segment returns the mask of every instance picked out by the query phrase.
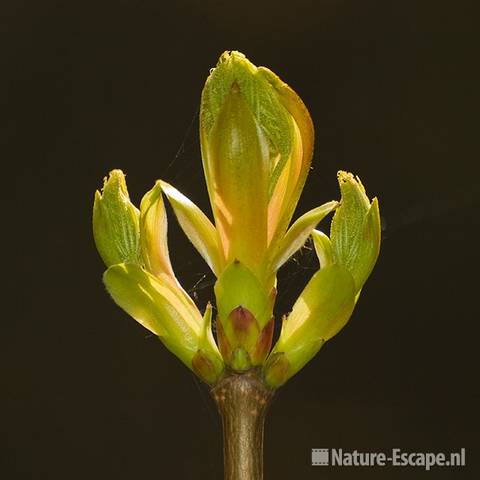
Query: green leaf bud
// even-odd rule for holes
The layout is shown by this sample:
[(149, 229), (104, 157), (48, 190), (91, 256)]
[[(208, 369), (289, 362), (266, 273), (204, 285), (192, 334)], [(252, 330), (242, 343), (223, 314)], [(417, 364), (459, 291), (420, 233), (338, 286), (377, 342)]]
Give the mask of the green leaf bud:
[(141, 260), (139, 241), (139, 211), (130, 201), (124, 175), (121, 170), (113, 170), (105, 180), (102, 192), (96, 191), (95, 196), (93, 214), (93, 231), (96, 248), (107, 267), (124, 262), (140, 264)]
[(357, 293), (360, 291), (371, 272), (379, 255), (381, 230), (378, 202), (375, 197), (371, 204), (360, 180), (349, 173), (340, 171), (338, 177), (341, 193), (341, 202), (335, 213), (332, 222), (330, 236), (335, 262), (345, 266), (350, 272), (354, 279)]
[(249, 355), (251, 361), (255, 364), (262, 361), (265, 356), (265, 349), (268, 342), (268, 331), (262, 333), (272, 317), (274, 290), (267, 293), (265, 288), (251, 271), (239, 261), (233, 261), (225, 270), (216, 283), (215, 290), (218, 311), (217, 326), (220, 348), (226, 362), (231, 362), (233, 351), (238, 347), (242, 347)]

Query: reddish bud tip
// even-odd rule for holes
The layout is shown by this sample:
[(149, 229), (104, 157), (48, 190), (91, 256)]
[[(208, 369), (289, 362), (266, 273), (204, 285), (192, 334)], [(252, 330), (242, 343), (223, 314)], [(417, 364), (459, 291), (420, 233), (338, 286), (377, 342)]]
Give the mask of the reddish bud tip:
[(229, 363), (232, 351), (232, 348), (225, 334), (225, 332), (221, 322), (217, 316), (216, 325), (217, 341), (220, 352), (225, 362)]
[(274, 317), (272, 317), (262, 330), (258, 338), (252, 358), (254, 364), (262, 364), (270, 351), (271, 348), (274, 329)]
[(204, 381), (209, 384), (213, 384), (217, 381), (218, 377), (217, 372), (213, 363), (201, 350), (198, 350), (196, 354), (192, 357), (192, 368), (195, 373)]
[(264, 375), (266, 383), (272, 388), (277, 388), (286, 382), (288, 378), (288, 372), (290, 367), (290, 363), (283, 352), (277, 352), (270, 356), (267, 361), (264, 368)]
[(237, 306), (229, 315), (229, 320), (231, 323), (234, 332), (238, 339), (238, 343), (243, 344), (252, 333), (252, 328), (255, 333), (259, 330), (257, 321), (251, 312), (247, 309), (241, 306)]

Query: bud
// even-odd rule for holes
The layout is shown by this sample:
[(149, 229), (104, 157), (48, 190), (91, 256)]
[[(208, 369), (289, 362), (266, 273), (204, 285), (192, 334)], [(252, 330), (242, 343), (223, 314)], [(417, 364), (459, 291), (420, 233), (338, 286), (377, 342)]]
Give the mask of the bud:
[(233, 309), (228, 316), (228, 324), (231, 328), (234, 338), (239, 345), (248, 345), (255, 341), (259, 333), (259, 326), (257, 321), (251, 312), (246, 308), (240, 305)]
[(135, 263), (140, 263), (139, 230), (139, 211), (130, 201), (124, 175), (121, 170), (113, 170), (105, 180), (102, 192), (96, 191), (93, 212), (93, 229), (95, 244), (100, 255), (107, 267), (124, 262)]
[(230, 363), (230, 367), (234, 370), (238, 372), (242, 372), (246, 371), (252, 367), (251, 359), (249, 353), (242, 347), (236, 347), (233, 351), (231, 356)]
[(264, 367), (264, 375), (267, 382), (272, 388), (278, 387), (301, 369), (319, 350), (323, 344), (339, 332), (349, 320), (360, 291), (372, 269), (378, 256), (380, 243), (380, 227), (378, 205), (377, 199), (370, 202), (359, 179), (345, 172), (339, 172), (338, 177), (342, 196), (340, 205), (336, 208), (331, 227), (331, 239), (321, 231), (313, 230), (312, 236), (321, 268), (312, 278), (296, 302), (289, 316), (284, 320), (280, 337)]
[[(342, 201), (330, 201), (307, 212), (290, 224), (310, 167), (314, 135), (312, 121), (304, 104), (293, 90), (268, 69), (254, 66), (241, 52), (224, 52), (210, 73), (202, 93), (200, 116), (200, 135), (203, 165), (213, 216), (213, 222), (190, 200), (167, 182), (159, 180), (143, 198), (139, 210), (130, 202), (124, 176), (120, 170), (113, 170), (105, 181), (102, 193), (96, 192), (93, 216), (94, 241), (108, 268), (104, 275), (104, 283), (115, 302), (140, 323), (159, 337), (164, 344), (204, 381), (212, 385), (221, 378), (225, 367), (240, 373), (255, 368), (262, 369), (265, 382), (272, 388), (278, 388), (303, 367), (348, 321), (365, 282), (370, 274), (378, 256), (380, 244), (380, 219), (377, 199), (370, 202), (359, 179), (346, 172), (338, 172)], [(208, 304), (203, 318), (195, 304), (176, 279), (170, 260), (167, 239), (167, 219), (163, 197), (167, 198), (182, 229), (217, 277), (214, 289), (217, 309), (216, 328), (218, 348), (212, 333), (212, 306)], [(274, 328), (274, 308), (278, 270), (306, 241), (311, 234), (321, 267), (311, 279), (284, 320), (278, 341), (271, 351)], [(316, 228), (319, 223), (333, 211), (330, 238)]]
[(216, 283), (215, 290), (218, 311), (217, 328), (220, 349), (226, 363), (232, 367), (235, 362), (243, 368), (250, 362), (254, 365), (261, 363), (265, 357), (265, 349), (270, 348), (271, 338), (269, 331), (273, 327), (270, 323), (273, 308), (271, 292), (267, 293), (264, 287), (253, 273), (239, 261), (234, 261), (226, 269)]
[(360, 179), (347, 172), (339, 171), (338, 177), (341, 193), (341, 202), (335, 213), (332, 222), (330, 235), (334, 261), (339, 264), (344, 265), (352, 275), (354, 279), (357, 293), (359, 293), (372, 270), (378, 257), (380, 246), (381, 229), (378, 202), (376, 198), (370, 203)]
[(227, 265), (236, 258), (260, 277), (265, 276), (265, 257), (268, 251), (279, 238), (283, 237), (296, 205), (310, 165), (313, 143), (313, 126), (307, 110), (297, 95), (267, 68), (254, 66), (240, 52), (225, 52), (207, 80), (202, 95), (200, 122), (202, 156), (208, 189), (222, 250)]
[(160, 338), (164, 345), (207, 383), (214, 383), (222, 373), (224, 365), (211, 331), (211, 306), (208, 305), (203, 319), (195, 304), (181, 286), (175, 276), (170, 262), (167, 240), (167, 220), (162, 195), (162, 185), (159, 181), (142, 199), (140, 212), (130, 203), (123, 173), (115, 169), (105, 183), (101, 196), (97, 191), (94, 207), (94, 233), (97, 246), (108, 268), (103, 277), (105, 285), (115, 302), (141, 324)]

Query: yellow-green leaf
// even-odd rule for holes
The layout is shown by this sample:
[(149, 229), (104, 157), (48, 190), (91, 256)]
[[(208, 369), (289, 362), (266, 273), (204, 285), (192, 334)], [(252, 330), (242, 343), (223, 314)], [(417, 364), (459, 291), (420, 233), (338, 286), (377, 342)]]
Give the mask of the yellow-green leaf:
[(202, 316), (191, 299), (172, 277), (166, 274), (162, 274), (158, 277), (152, 275), (137, 265), (129, 264), (119, 264), (110, 267), (105, 273), (103, 278), (107, 289), (115, 302), (131, 316), (146, 328), (160, 337), (163, 343), (190, 368), (193, 355), (197, 352), (202, 326)]
[(301, 248), (316, 226), (322, 219), (336, 208), (339, 203), (335, 201), (331, 201), (304, 214), (296, 220), (279, 243), (272, 260), (272, 269), (275, 271), (279, 269), (281, 265), (287, 261), (297, 250)]
[(224, 363), (221, 356), (213, 336), (212, 329), (212, 307), (210, 303), (208, 303), (204, 314), (202, 327), (198, 346), (198, 350), (192, 360), (193, 369), (197, 375), (209, 384), (213, 384), (217, 381), (224, 369)]
[(295, 303), (291, 313), (283, 322), (280, 336), (270, 355), (283, 352), (289, 365), (288, 372), (283, 381), (289, 378), (297, 372), (316, 354), (323, 344), (339, 332), (348, 321), (354, 308), (355, 294), (355, 287), (353, 279), (347, 269), (340, 265), (329, 265), (316, 273), (309, 282)]
[(166, 182), (160, 181), (161, 188), (169, 201), (174, 211), (180, 225), (191, 242), (207, 263), (212, 270), (214, 274), (218, 276), (222, 269), (223, 261), (223, 256), (219, 245), (217, 232), (214, 226), (208, 218), (194, 203), (172, 186)]
[(276, 92), (278, 100), (292, 118), (292, 127), (290, 131), (290, 143), (291, 147), (286, 161), (280, 174), (271, 185), (269, 209), (269, 243), (273, 241), (286, 230), (291, 220), (305, 183), (310, 167), (313, 153), (314, 135), (313, 123), (307, 108), (301, 99), (293, 89), (279, 78), (275, 73), (264, 67), (259, 67), (258, 71), (269, 83)]
[(210, 191), (215, 219), (227, 263), (235, 258), (252, 268), (259, 264), (266, 250), (267, 244), (267, 222), (269, 163), (268, 139), (257, 122), (238, 84), (234, 83), (217, 116), (207, 144), (202, 152), (208, 161), (208, 171), (211, 172)]
[(256, 67), (241, 53), (233, 51), (224, 53), (208, 78), (202, 93), (200, 125), (202, 156), (209, 194), (224, 253), (227, 263), (236, 257), (256, 273), (262, 275), (259, 265), (266, 267), (265, 257), (268, 247), (284, 236), (304, 184), (311, 162), (313, 143), (313, 125), (305, 105), (291, 88), (265, 67)]
[(167, 239), (167, 218), (162, 196), (162, 191), (160, 183), (158, 181), (153, 188), (143, 197), (140, 207), (140, 239), (143, 261), (147, 270), (156, 275), (164, 273), (174, 277), (169, 255)]
[(312, 234), (312, 238), (314, 243), (315, 250), (320, 264), (320, 268), (324, 268), (330, 264), (334, 263), (334, 257), (332, 249), (331, 242), (328, 236), (322, 232), (318, 230), (313, 230)]

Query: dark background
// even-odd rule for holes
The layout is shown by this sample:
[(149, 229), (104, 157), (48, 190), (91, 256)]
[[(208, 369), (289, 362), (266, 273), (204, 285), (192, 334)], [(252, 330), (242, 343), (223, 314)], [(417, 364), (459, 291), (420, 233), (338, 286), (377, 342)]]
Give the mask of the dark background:
[[(94, 248), (91, 231), (91, 210), (94, 191), (112, 167), (125, 170), (132, 199), (137, 203), (158, 177), (169, 181), (208, 211), (198, 143), (197, 118), (200, 92), (209, 70), (224, 49), (242, 50), (255, 64), (268, 66), (296, 89), (308, 106), (316, 126), (316, 147), (313, 166), (298, 212), (302, 212), (338, 196), (335, 172), (345, 168), (360, 175), (370, 195), (379, 196), (384, 227), (381, 255), (349, 325), (279, 392), (266, 425), (266, 479), (363, 478), (480, 478), (478, 464), (478, 262), (477, 144), (478, 110), (474, 104), (479, 84), (473, 79), (478, 61), (473, 12), (460, 2), (302, 0), (293, 2), (149, 1), (3, 1), (1, 5), (2, 146), (3, 235), (12, 244), (3, 251), (4, 303), (1, 342), (0, 479), (220, 479), (222, 474), (220, 426), (206, 389), (153, 337), (112, 303), (100, 282), (104, 267)], [(420, 469), (312, 468), (309, 464), (311, 447), (334, 447), (364, 451), (391, 450), (449, 452), (466, 446), (468, 468), (425, 471)], [(172, 220), (169, 235), (174, 267), (184, 286), (195, 294), (201, 309), (212, 295), (211, 274)], [(287, 312), (317, 265), (308, 245), (280, 274), (278, 313)]]

